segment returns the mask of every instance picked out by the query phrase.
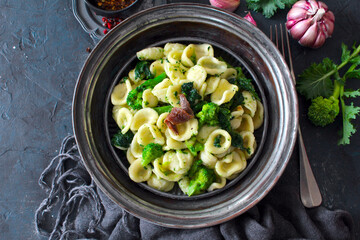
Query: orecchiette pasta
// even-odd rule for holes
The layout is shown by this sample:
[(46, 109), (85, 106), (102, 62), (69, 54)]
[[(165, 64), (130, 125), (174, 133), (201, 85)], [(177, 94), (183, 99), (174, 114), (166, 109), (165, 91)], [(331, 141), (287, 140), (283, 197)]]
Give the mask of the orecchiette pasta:
[(217, 126), (213, 126), (205, 125), (201, 127), (198, 133), (197, 137), (197, 141), (199, 141), (199, 142), (204, 144), (208, 138), (209, 136), (214, 130), (219, 129), (219, 127)]
[(214, 190), (223, 188), (226, 184), (226, 178), (224, 177), (218, 176), (217, 174), (216, 181), (211, 184), (207, 190), (207, 191), (211, 192), (209, 191), (214, 191)]
[(241, 122), (239, 127), (236, 129), (239, 131), (248, 131), (252, 133), (254, 132), (254, 125), (253, 120), (250, 115), (246, 114), (243, 114), (241, 118)]
[(151, 47), (142, 50), (138, 52), (137, 51), (137, 56), (139, 60), (156, 60), (160, 59), (164, 57), (164, 49), (160, 47)]
[(218, 130), (214, 130), (209, 136), (205, 143), (205, 150), (209, 152), (210, 153), (216, 154), (220, 154), (225, 152), (230, 148), (231, 144), (231, 138), (230, 134), (226, 131), (222, 129), (216, 129)]
[(164, 47), (164, 54), (167, 55), (170, 51), (175, 50), (184, 50), (186, 46), (182, 44), (178, 43), (166, 43)]
[(197, 64), (205, 68), (206, 72), (210, 75), (214, 75), (218, 74), (219, 75), (226, 71), (227, 67), (226, 63), (217, 59), (217, 58), (209, 56), (203, 56), (205, 57), (201, 57), (198, 61)]
[(167, 128), (167, 126), (164, 121), (166, 117), (167, 117), (169, 113), (167, 112), (163, 113), (159, 116), (159, 117), (156, 123), (156, 125), (161, 132), (164, 133), (165, 133), (165, 132)]
[(137, 140), (140, 145), (145, 146), (150, 143), (156, 143), (162, 145), (166, 144), (165, 143), (165, 140), (160, 131), (156, 126), (152, 124), (146, 123), (140, 127), (137, 133)]
[(173, 188), (175, 184), (174, 182), (168, 181), (164, 179), (160, 178), (155, 174), (152, 174), (150, 178), (147, 180), (147, 184), (151, 187), (158, 190), (162, 191), (167, 192), (173, 189)]
[(152, 172), (151, 168), (144, 168), (141, 164), (141, 159), (137, 159), (132, 163), (131, 164), (129, 168), (129, 175), (132, 180), (136, 182), (142, 182), (147, 181), (150, 177), (152, 173)]
[(195, 49), (195, 45), (193, 44), (189, 44), (183, 51), (181, 58), (181, 61), (185, 66), (190, 67), (194, 66), (196, 61), (197, 61), (196, 56)]
[(186, 78), (191, 81), (194, 82), (194, 87), (198, 90), (200, 90), (206, 79), (207, 75), (206, 70), (202, 67), (198, 65), (196, 65), (192, 67), (186, 72)]
[[(204, 43), (191, 44), (173, 43), (168, 43), (163, 47), (150, 47), (137, 52), (137, 57), (140, 62), (123, 77), (119, 84), (114, 87), (110, 96), (112, 105), (112, 116), (119, 129), (111, 141), (114, 146), (125, 151), (129, 166), (128, 171), (130, 179), (137, 183), (144, 182), (152, 188), (161, 191), (168, 192), (178, 188), (185, 194), (189, 196), (217, 190), (226, 187), (227, 182), (237, 177), (247, 167), (247, 160), (253, 156), (257, 146), (254, 131), (262, 126), (264, 121), (264, 107), (239, 67), (231, 67), (221, 58), (214, 56), (214, 49), (210, 44)], [(247, 81), (245, 89), (241, 81)]]
[(175, 173), (184, 175), (183, 174), (187, 173), (191, 166), (193, 161), (193, 157), (188, 150), (179, 150), (175, 151), (170, 151), (166, 152), (163, 158), (163, 165), (169, 165), (169, 169), (170, 169)]
[(154, 96), (154, 95), (150, 89), (146, 89), (145, 91), (144, 89), (143, 96), (142, 106), (143, 108), (150, 107), (150, 108), (153, 107), (157, 106), (158, 102), (158, 100), (156, 96)]
[(264, 119), (264, 108), (261, 102), (257, 100), (257, 108), (253, 118), (253, 122), (254, 128), (255, 130), (261, 127), (263, 123)]
[(133, 138), (129, 148), (131, 152), (132, 156), (134, 156), (136, 158), (141, 158), (142, 156), (142, 154), (144, 147), (139, 144), (137, 140), (138, 133), (136, 133)]
[(133, 131), (137, 131), (142, 125), (147, 123), (154, 124), (155, 124), (158, 118), (158, 113), (154, 110), (151, 108), (144, 108), (135, 113), (130, 128)]
[(180, 180), (183, 176), (183, 174), (179, 174), (173, 171), (174, 170), (170, 168), (170, 162), (164, 162), (163, 159), (165, 158), (161, 157), (154, 160), (153, 165), (153, 171), (158, 177), (168, 181), (176, 182)]
[(213, 47), (209, 44), (197, 44), (193, 46), (195, 47), (196, 61), (197, 61), (201, 58), (206, 56), (210, 57), (214, 57), (214, 52)]
[(178, 133), (179, 134), (174, 133), (173, 131), (169, 131), (169, 134), (172, 139), (179, 141), (184, 141), (190, 139), (193, 135), (197, 135), (198, 131), (198, 120), (196, 119), (192, 119), (184, 123), (177, 125)]
[(205, 150), (201, 150), (203, 151), (200, 151), (200, 159), (201, 159), (203, 164), (207, 167), (211, 169), (213, 169), (214, 168), (216, 163), (218, 159), (218, 158), (211, 153)]
[(185, 142), (181, 141), (178, 141), (172, 138), (170, 132), (171, 131), (170, 129), (166, 129), (165, 133), (166, 139), (166, 143), (165, 150), (169, 151), (170, 150), (178, 150), (187, 148)]
[(167, 101), (173, 106), (176, 107), (180, 107), (180, 100), (179, 95), (181, 91), (181, 86), (180, 84), (176, 84), (168, 87), (166, 94)]
[(167, 94), (168, 87), (172, 85), (172, 83), (170, 79), (166, 78), (160, 83), (156, 85), (152, 91), (152, 92), (158, 99), (160, 101), (166, 103), (164, 102), (168, 102), (166, 96), (166, 92)]
[(130, 148), (128, 148), (126, 154), (127, 159), (130, 165), (131, 164), (136, 160), (136, 159), (132, 153)]
[(244, 132), (240, 132), (241, 137), (242, 135), (244, 147), (248, 149), (249, 150), (245, 152), (246, 159), (250, 158), (254, 153), (257, 145), (256, 143), (254, 134), (248, 131), (242, 131)]
[(243, 91), (242, 94), (244, 98), (244, 107), (245, 113), (247, 113), (252, 117), (254, 117), (257, 107), (257, 102), (255, 98), (253, 97), (251, 93), (247, 91)]
[(167, 60), (171, 63), (169, 64), (175, 65), (180, 63), (181, 59), (181, 58), (183, 51), (179, 50), (174, 50), (170, 51), (167, 55)]
[(121, 83), (115, 86), (113, 91), (111, 95), (111, 103), (114, 105), (126, 105), (126, 98), (128, 94), (132, 89), (132, 88), (131, 84), (129, 80), (127, 80), (123, 83)]
[(225, 178), (229, 178), (230, 177), (234, 174), (236, 174), (240, 172), (245, 169), (246, 165), (246, 160), (244, 155), (242, 153), (242, 155), (237, 151), (233, 151), (233, 152), (227, 155), (222, 159), (217, 162), (215, 166), (215, 170), (218, 175)]
[(227, 68), (220, 76), (221, 79), (227, 79), (227, 80), (229, 79), (236, 78), (237, 74), (237, 73), (236, 69), (232, 68)]
[(206, 80), (207, 86), (205, 93), (205, 95), (212, 94), (217, 88), (220, 82), (220, 77), (215, 77), (213, 76), (211, 77)]
[(218, 105), (229, 102), (233, 97), (238, 90), (238, 86), (231, 84), (225, 79), (221, 79), (218, 86), (215, 91), (211, 94), (211, 101), (217, 104)]
[(133, 116), (129, 109), (122, 107), (118, 108), (120, 107), (115, 106), (113, 109), (113, 117), (118, 126), (121, 130), (122, 134), (125, 134), (130, 128), (131, 124), (133, 120)]
[(159, 75), (165, 71), (164, 68), (163, 60), (157, 60), (153, 62), (150, 66), (150, 71), (154, 76), (158, 76)]
[(187, 70), (188, 69), (181, 64), (182, 63), (175, 64), (171, 64), (168, 60), (164, 62), (164, 69), (166, 74), (174, 84), (176, 84), (180, 82), (181, 80), (186, 79), (185, 74)]

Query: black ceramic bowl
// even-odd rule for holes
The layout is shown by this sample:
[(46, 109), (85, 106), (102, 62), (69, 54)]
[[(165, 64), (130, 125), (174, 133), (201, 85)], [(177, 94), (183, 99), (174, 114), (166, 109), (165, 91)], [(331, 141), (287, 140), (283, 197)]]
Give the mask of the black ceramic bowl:
[(84, 0), (87, 6), (98, 15), (108, 17), (126, 17), (132, 14), (133, 13), (132, 11), (135, 7), (139, 0), (136, 0), (130, 5), (125, 8), (118, 10), (106, 10), (97, 6), (97, 1), (95, 0)]
[[(115, 202), (129, 212), (139, 217), (163, 226), (179, 228), (194, 228), (214, 225), (228, 220), (248, 210), (263, 198), (272, 188), (283, 172), (290, 158), (296, 138), (298, 115), (296, 92), (288, 69), (280, 53), (274, 45), (262, 32), (247, 21), (234, 14), (205, 5), (191, 4), (171, 4), (146, 10), (128, 18), (102, 39), (90, 54), (80, 73), (74, 94), (73, 105), (73, 127), (80, 153), (87, 169), (99, 187)], [(240, 63), (255, 80), (266, 108), (266, 122), (260, 135), (261, 142), (255, 159), (251, 160), (251, 165), (238, 181), (220, 192), (200, 197), (189, 198), (175, 197), (151, 191), (140, 184), (131, 181), (123, 165), (127, 162), (124, 156), (115, 151), (110, 142), (111, 122), (108, 115), (111, 108), (109, 101), (111, 91), (121, 76), (125, 75), (133, 66), (136, 56), (136, 52), (150, 46), (161, 46), (168, 42), (206, 42), (215, 46), (215, 56), (226, 56), (226, 60), (231, 59)]]

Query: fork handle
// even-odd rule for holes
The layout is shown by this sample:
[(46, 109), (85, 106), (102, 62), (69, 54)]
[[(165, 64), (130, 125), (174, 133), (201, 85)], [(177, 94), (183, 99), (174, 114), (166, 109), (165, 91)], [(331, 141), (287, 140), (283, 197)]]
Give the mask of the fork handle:
[(310, 208), (319, 206), (322, 202), (322, 197), (319, 188), (312, 171), (306, 151), (301, 132), (299, 125), (298, 132), (299, 149), (300, 167), (300, 195), (302, 203), (305, 207)]

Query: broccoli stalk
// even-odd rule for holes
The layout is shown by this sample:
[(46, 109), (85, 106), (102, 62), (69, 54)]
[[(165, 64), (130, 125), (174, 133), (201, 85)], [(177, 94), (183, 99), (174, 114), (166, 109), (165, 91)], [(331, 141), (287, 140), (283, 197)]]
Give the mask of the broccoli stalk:
[(144, 90), (154, 88), (155, 86), (166, 78), (166, 74), (164, 73), (163, 73), (158, 76), (152, 79), (150, 79), (146, 81), (134, 89), (129, 92), (126, 101), (127, 103), (132, 109), (137, 110), (141, 109), (142, 107), (142, 97)]
[(130, 130), (128, 131), (124, 134), (123, 135), (120, 129), (116, 134), (115, 133), (113, 137), (111, 140), (112, 145), (120, 149), (124, 150), (128, 148), (129, 148), (130, 145), (134, 136), (134, 134)]
[(162, 151), (162, 147), (160, 144), (152, 143), (148, 143), (144, 148), (142, 155), (141, 165), (145, 167), (146, 166), (151, 162), (157, 158), (161, 157), (164, 153), (163, 149)]
[(153, 108), (159, 115), (166, 112), (170, 112), (172, 110), (173, 106), (169, 105), (165, 105), (167, 106), (162, 106)]
[(329, 98), (325, 98), (321, 96), (319, 96), (314, 99), (312, 99), (312, 102), (308, 110), (308, 117), (309, 119), (314, 125), (323, 127), (333, 122), (339, 113), (340, 112), (339, 103), (339, 99), (341, 88), (342, 90), (344, 86), (339, 83), (339, 81), (335, 81), (334, 84), (334, 88), (333, 93)]
[(197, 160), (199, 161), (194, 162), (190, 170), (188, 175), (190, 179), (189, 187), (187, 192), (188, 196), (196, 195), (205, 192), (211, 184), (212, 183), (216, 180), (216, 176), (214, 170), (210, 169), (209, 169), (203, 165), (201, 160)]

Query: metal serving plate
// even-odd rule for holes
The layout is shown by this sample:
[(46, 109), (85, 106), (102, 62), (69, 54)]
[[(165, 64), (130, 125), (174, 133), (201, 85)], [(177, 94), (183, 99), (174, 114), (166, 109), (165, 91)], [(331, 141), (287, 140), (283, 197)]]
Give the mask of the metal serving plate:
[[(73, 105), (73, 125), (77, 143), (86, 168), (100, 188), (115, 202), (129, 212), (139, 217), (160, 225), (177, 228), (192, 228), (210, 226), (226, 221), (245, 212), (262, 199), (272, 188), (283, 172), (290, 158), (296, 138), (298, 115), (296, 92), (287, 67), (278, 50), (264, 34), (250, 23), (234, 14), (205, 5), (191, 4), (173, 4), (161, 6), (146, 10), (128, 18), (102, 39), (90, 54), (80, 73), (74, 94)], [(266, 135), (262, 135), (263, 146), (252, 166), (237, 182), (220, 192), (203, 197), (184, 199), (158, 194), (148, 190), (131, 180), (119, 163), (109, 142), (109, 132), (107, 119), (109, 108), (109, 92), (116, 83), (116, 76), (126, 69), (126, 64), (133, 60), (136, 52), (146, 47), (176, 40), (206, 42), (212, 44), (219, 50), (223, 50), (241, 63), (255, 79), (267, 108)]]

